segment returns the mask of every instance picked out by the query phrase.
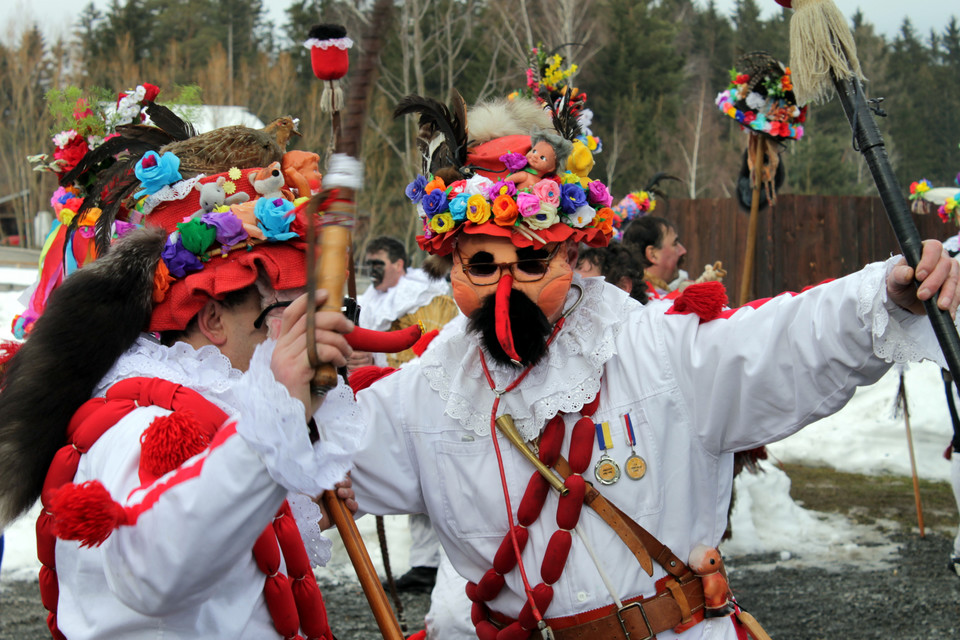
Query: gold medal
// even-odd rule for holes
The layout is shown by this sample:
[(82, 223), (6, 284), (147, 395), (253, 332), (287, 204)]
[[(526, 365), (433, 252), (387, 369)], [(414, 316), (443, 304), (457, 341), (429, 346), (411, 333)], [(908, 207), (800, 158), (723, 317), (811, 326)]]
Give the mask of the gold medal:
[(621, 474), (620, 467), (614, 459), (604, 453), (597, 462), (594, 469), (595, 476), (600, 483), (606, 485), (611, 485), (617, 482), (620, 478)]
[(644, 477), (646, 470), (646, 461), (632, 450), (632, 454), (627, 459), (624, 466), (626, 473), (632, 480), (639, 480)]

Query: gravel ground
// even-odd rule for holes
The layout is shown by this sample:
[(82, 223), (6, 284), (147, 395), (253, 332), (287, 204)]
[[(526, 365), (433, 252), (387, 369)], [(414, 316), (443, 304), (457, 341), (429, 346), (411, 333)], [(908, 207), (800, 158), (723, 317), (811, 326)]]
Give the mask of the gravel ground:
[[(882, 569), (861, 570), (850, 566), (807, 568), (789, 568), (781, 566), (778, 553), (728, 559), (731, 582), (743, 607), (754, 615), (776, 640), (811, 640), (823, 638), (854, 640), (896, 637), (901, 640), (960, 638), (960, 578), (945, 569), (952, 541), (937, 533), (928, 533), (924, 539), (914, 535), (894, 534), (891, 539), (899, 549)], [(8, 582), (0, 585), (0, 640), (37, 640), (50, 637), (46, 630), (36, 582)], [(376, 625), (358, 584), (342, 581), (337, 584), (322, 585), (334, 632), (340, 640), (366, 640), (379, 637)], [(429, 595), (404, 596), (403, 603), (409, 634), (422, 628), (424, 615), (429, 605)]]

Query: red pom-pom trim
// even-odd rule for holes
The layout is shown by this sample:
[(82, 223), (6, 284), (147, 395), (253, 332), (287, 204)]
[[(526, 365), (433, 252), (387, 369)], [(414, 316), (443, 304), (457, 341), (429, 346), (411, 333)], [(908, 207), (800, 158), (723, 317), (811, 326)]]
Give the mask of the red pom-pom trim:
[(439, 329), (434, 329), (424, 334), (423, 334), (411, 348), (411, 349), (418, 358), (423, 354), (431, 342), (439, 333)]
[(517, 515), (517, 520), (520, 525), (527, 527), (534, 523), (540, 515), (548, 493), (550, 488), (549, 482), (536, 470), (531, 477), (524, 495), (518, 508)]
[(728, 300), (724, 284), (714, 281), (689, 285), (678, 297), (666, 314), (695, 314), (700, 317), (701, 322), (713, 320), (719, 317), (727, 304)]
[(93, 480), (80, 484), (67, 484), (51, 494), (51, 500), (49, 510), (54, 516), (54, 534), (61, 539), (80, 541), (82, 547), (99, 546), (111, 535), (114, 529), (128, 521), (124, 507), (113, 500), (106, 488), (98, 481)]
[(551, 585), (557, 582), (562, 574), (572, 545), (572, 536), (569, 531), (563, 530), (557, 530), (551, 537), (546, 548), (541, 566), (541, 577), (545, 584)]
[(574, 474), (568, 477), (563, 484), (570, 490), (566, 495), (560, 496), (557, 511), (557, 523), (560, 528), (569, 530), (575, 528), (578, 522), (583, 505), (583, 500), (585, 492), (585, 482), (582, 476)]
[[(204, 450), (210, 444), (210, 437), (206, 431), (191, 413), (186, 411), (175, 411), (168, 415), (157, 417), (141, 435), (141, 456), (140, 463), (141, 479), (153, 480), (177, 468), (190, 458)], [(149, 478), (144, 478), (145, 472)]]
[(569, 463), (573, 473), (578, 474), (584, 473), (588, 467), (593, 453), (593, 443), (596, 430), (593, 421), (587, 417), (582, 417), (577, 422), (574, 427), (571, 438), (569, 457)]
[(390, 367), (380, 367), (372, 366), (365, 366), (354, 369), (349, 375), (349, 385), (355, 394), (361, 390), (366, 389), (374, 383), (398, 370)]
[[(493, 566), (494, 570), (500, 574), (505, 574), (512, 570), (517, 564), (517, 559), (512, 542), (512, 536), (508, 533), (504, 538), (494, 557)], [(517, 538), (517, 542), (520, 552), (522, 553), (528, 540), (529, 534), (528, 530), (524, 527), (515, 525), (514, 529)]]

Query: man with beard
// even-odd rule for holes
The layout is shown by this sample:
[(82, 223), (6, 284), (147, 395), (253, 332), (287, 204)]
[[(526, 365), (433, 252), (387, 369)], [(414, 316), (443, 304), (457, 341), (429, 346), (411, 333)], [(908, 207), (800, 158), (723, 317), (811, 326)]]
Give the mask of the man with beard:
[[(526, 638), (549, 627), (554, 638), (686, 638), (736, 638), (742, 631), (740, 618), (705, 616), (702, 584), (685, 563), (696, 546), (715, 547), (723, 536), (732, 483), (733, 453), (778, 440), (843, 406), (859, 385), (875, 382), (904, 353), (941, 360), (930, 326), (910, 313), (922, 313), (911, 269), (892, 260), (799, 294), (780, 296), (758, 307), (724, 312), (725, 296), (718, 282), (692, 286), (672, 305), (642, 305), (600, 278), (582, 278), (574, 272), (579, 245), (604, 246), (612, 235), (610, 197), (603, 184), (563, 173), (525, 190), (501, 179), (529, 144), (529, 135), (515, 135), (475, 144), (460, 169), (481, 167), (470, 177), (450, 183), (422, 176), (406, 188), (424, 223), (421, 248), (451, 259), (454, 298), (465, 316), (449, 323), (421, 357), (356, 394), (372, 436), (355, 460), (354, 487), (362, 510), (372, 513), (428, 513), (454, 569), (466, 579), (472, 622), (480, 638)], [(943, 285), (939, 308), (957, 310), (957, 263), (943, 255), (939, 242), (927, 242), (919, 269), (920, 298), (930, 298)], [(431, 637), (446, 637), (443, 631), (427, 627)]]
[(643, 216), (632, 221), (624, 232), (623, 244), (632, 250), (643, 266), (644, 279), (650, 297), (654, 299), (675, 299), (690, 282), (685, 271), (680, 270), (687, 250), (680, 241), (675, 227), (666, 219), (656, 216)]

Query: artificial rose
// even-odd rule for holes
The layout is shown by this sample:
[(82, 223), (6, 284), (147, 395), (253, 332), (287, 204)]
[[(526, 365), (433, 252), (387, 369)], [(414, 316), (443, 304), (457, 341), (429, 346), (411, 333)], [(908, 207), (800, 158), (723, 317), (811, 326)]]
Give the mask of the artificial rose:
[(499, 160), (504, 163), (507, 170), (512, 173), (520, 171), (527, 166), (528, 162), (524, 154), (509, 152), (500, 156)]
[(507, 227), (512, 226), (516, 223), (519, 211), (516, 201), (509, 194), (504, 194), (497, 197), (494, 201), (492, 207), (492, 213), (494, 221), (497, 225)]
[(171, 283), (175, 280), (170, 274), (169, 270), (166, 265), (165, 261), (161, 259), (158, 262), (154, 274), (154, 278), (152, 294), (152, 302), (159, 303), (164, 300)]
[(241, 220), (229, 210), (222, 212), (215, 212), (204, 214), (201, 219), (202, 221), (216, 230), (216, 241), (226, 249), (246, 240), (250, 236), (244, 228)]
[(516, 184), (511, 181), (498, 181), (491, 184), (488, 191), (487, 196), (489, 200), (493, 200), (502, 195), (507, 195), (512, 198), (516, 193)]
[(598, 180), (594, 180), (588, 184), (588, 202), (595, 205), (599, 205), (603, 207), (608, 207), (612, 202), (612, 197), (603, 183)]
[(83, 158), (89, 149), (87, 142), (83, 137), (75, 137), (63, 147), (54, 151), (54, 159), (60, 161), (58, 173), (66, 173), (75, 167)]
[(546, 202), (541, 202), (539, 211), (534, 215), (523, 219), (525, 224), (533, 229), (546, 229), (559, 222), (559, 217), (557, 211), (557, 206)]
[(443, 180), (439, 177), (435, 177), (426, 184), (424, 189), (426, 194), (429, 194), (435, 190), (446, 191), (446, 186)]
[(570, 216), (570, 225), (577, 228), (583, 228), (592, 222), (597, 213), (596, 210), (585, 204), (576, 209), (573, 215)]
[(216, 228), (208, 225), (200, 219), (191, 219), (186, 222), (178, 223), (177, 226), (180, 232), (180, 241), (185, 249), (197, 255), (201, 255), (205, 253), (210, 246), (216, 241)]
[(581, 186), (578, 184), (565, 184), (561, 186), (560, 209), (565, 213), (569, 215), (573, 214), (581, 207), (587, 204), (586, 194)]
[(291, 224), (295, 218), (294, 205), (290, 202), (282, 198), (260, 198), (256, 201), (254, 212), (257, 219), (257, 226), (264, 234), (265, 238), (269, 241), (277, 242), (289, 240), (297, 237), (297, 233), (290, 230)]
[(467, 180), (464, 192), (470, 195), (486, 195), (494, 182), (487, 177), (477, 174)]
[(560, 204), (560, 185), (555, 181), (550, 179), (546, 179), (540, 181), (533, 186), (533, 193), (543, 202), (551, 205), (555, 208)]
[(420, 203), (425, 194), (425, 188), (427, 181), (425, 177), (419, 174), (411, 183), (409, 183), (405, 189), (405, 193), (410, 200), (415, 203)]
[(135, 165), (135, 175), (142, 184), (143, 189), (134, 194), (135, 199), (148, 194), (152, 195), (164, 187), (183, 179), (179, 172), (180, 160), (174, 153), (168, 152), (161, 156), (154, 151), (148, 151)]
[(570, 171), (565, 171), (560, 177), (560, 181), (562, 185), (575, 184), (580, 185), (581, 181), (580, 176)]
[(468, 220), (475, 224), (483, 224), (489, 220), (491, 213), (491, 208), (489, 202), (481, 195), (475, 194), (470, 196), (467, 202), (467, 211), (466, 215)]
[(611, 235), (613, 232), (613, 223), (614, 215), (613, 210), (607, 207), (603, 207), (597, 212), (593, 222), (593, 226), (601, 231), (605, 235)]
[[(136, 229), (140, 228), (139, 225), (134, 224), (120, 220), (115, 220), (114, 224), (114, 228), (117, 238), (120, 238), (124, 236), (128, 233)], [(159, 262), (162, 264), (162, 261)]]
[(532, 193), (521, 192), (517, 194), (516, 202), (520, 215), (524, 217), (532, 216), (539, 212), (541, 203), (540, 198)]
[(155, 100), (160, 91), (159, 87), (149, 83), (144, 83), (136, 88), (139, 95), (141, 87), (143, 90), (143, 95), (141, 100), (145, 102), (151, 102)]
[(448, 210), (448, 201), (444, 190), (438, 188), (428, 192), (421, 202), (426, 214), (431, 217)]
[(446, 212), (433, 216), (430, 220), (430, 229), (439, 234), (441, 234), (451, 230), (454, 226), (454, 222), (450, 213)]
[[(57, 213), (63, 208), (64, 204), (73, 194), (69, 192), (61, 185), (54, 193), (50, 201), (55, 213)], [(911, 191), (914, 189), (911, 185)]]
[(166, 264), (170, 274), (177, 278), (182, 278), (189, 272), (198, 271), (203, 268), (203, 264), (198, 257), (184, 247), (178, 236), (174, 242), (169, 237), (160, 257)]
[(449, 209), (452, 219), (455, 223), (463, 222), (467, 216), (468, 200), (474, 196), (462, 193), (449, 201)]
[(467, 180), (459, 180), (452, 183), (447, 189), (447, 194), (449, 198), (452, 198), (460, 195), (464, 193), (467, 184)]

